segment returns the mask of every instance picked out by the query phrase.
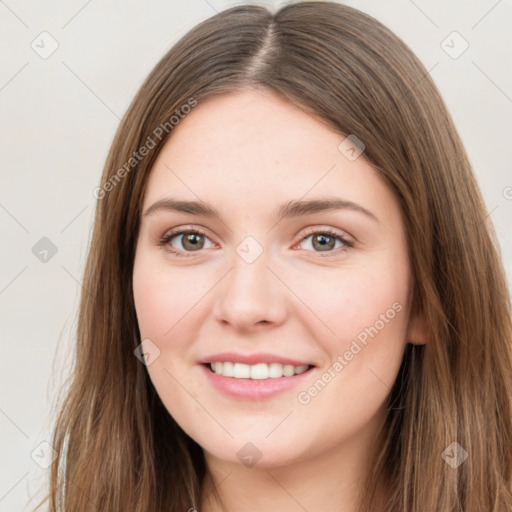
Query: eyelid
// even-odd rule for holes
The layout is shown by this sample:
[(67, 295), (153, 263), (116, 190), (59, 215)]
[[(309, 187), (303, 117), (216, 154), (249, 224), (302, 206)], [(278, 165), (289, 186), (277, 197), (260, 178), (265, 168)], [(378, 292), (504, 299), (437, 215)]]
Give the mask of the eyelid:
[(325, 225), (318, 225), (320, 226), (308, 227), (301, 231), (301, 235), (299, 241), (301, 241), (310, 236), (314, 234), (319, 234), (326, 233), (339, 238), (349, 243), (355, 243), (355, 239), (345, 231)]

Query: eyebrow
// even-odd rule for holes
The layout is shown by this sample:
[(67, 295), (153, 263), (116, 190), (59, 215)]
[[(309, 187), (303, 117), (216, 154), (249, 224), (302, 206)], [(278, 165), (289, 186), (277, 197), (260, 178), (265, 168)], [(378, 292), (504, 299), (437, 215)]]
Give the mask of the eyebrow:
[[(283, 204), (277, 209), (278, 220), (302, 216), (309, 214), (332, 210), (349, 210), (361, 213), (375, 221), (380, 222), (377, 218), (371, 211), (356, 203), (344, 199), (328, 197), (304, 201), (302, 200), (293, 200)], [(202, 201), (189, 201), (177, 200), (171, 197), (167, 197), (157, 201), (146, 209), (143, 216), (146, 217), (157, 211), (173, 211), (201, 216), (221, 220), (222, 217), (218, 210), (211, 205)]]

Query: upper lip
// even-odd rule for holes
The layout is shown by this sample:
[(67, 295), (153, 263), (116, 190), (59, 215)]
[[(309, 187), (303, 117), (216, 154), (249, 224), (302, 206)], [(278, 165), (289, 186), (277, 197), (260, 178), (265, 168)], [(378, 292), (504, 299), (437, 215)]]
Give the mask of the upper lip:
[(301, 366), (302, 365), (315, 366), (307, 361), (301, 361), (283, 356), (267, 353), (242, 354), (238, 354), (231, 352), (224, 352), (205, 357), (198, 362), (204, 364), (216, 362), (229, 362), (240, 363), (250, 365), (254, 365), (260, 363), (279, 363), (283, 365)]

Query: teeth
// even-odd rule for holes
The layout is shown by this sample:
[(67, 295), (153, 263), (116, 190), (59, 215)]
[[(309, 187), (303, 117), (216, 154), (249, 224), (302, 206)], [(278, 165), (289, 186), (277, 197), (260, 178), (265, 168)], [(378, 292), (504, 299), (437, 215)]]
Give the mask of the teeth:
[(303, 373), (308, 370), (308, 365), (301, 365), (297, 366), (291, 365), (283, 365), (279, 363), (260, 363), (253, 365), (249, 365), (240, 363), (226, 362), (215, 362), (210, 364), (211, 370), (216, 373), (225, 377), (230, 377), (242, 379), (264, 380), (271, 378), (289, 377)]
[(256, 379), (260, 380), (269, 378), (269, 370), (268, 365), (264, 363), (254, 365), (250, 366), (250, 378), (252, 379)]
[[(245, 364), (235, 363), (233, 367), (233, 377), (238, 378), (250, 378), (250, 372), (251, 374), (250, 366)], [(217, 363), (217, 372), (215, 373), (219, 373), (223, 372), (223, 363)]]
[(234, 377), (234, 364), (230, 362), (227, 362), (223, 363), (218, 363), (222, 366), (219, 368), (219, 372), (215, 373), (219, 373), (221, 372), (223, 376), (230, 377)]

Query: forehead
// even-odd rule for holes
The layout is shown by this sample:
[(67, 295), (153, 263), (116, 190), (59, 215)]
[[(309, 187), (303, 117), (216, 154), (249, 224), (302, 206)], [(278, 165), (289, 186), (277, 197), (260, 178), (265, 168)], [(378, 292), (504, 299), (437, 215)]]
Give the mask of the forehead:
[(338, 147), (346, 137), (273, 93), (253, 89), (209, 98), (197, 106), (175, 127), (152, 168), (144, 202), (145, 206), (170, 193), (192, 199), (199, 199), (214, 203), (221, 208), (232, 203), (269, 207), (287, 200), (295, 200), (305, 196), (309, 199), (316, 196), (337, 195), (351, 201), (368, 204), (385, 211), (394, 200), (387, 185), (363, 156), (351, 162)]

